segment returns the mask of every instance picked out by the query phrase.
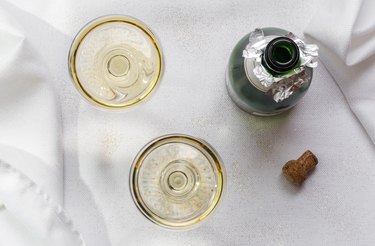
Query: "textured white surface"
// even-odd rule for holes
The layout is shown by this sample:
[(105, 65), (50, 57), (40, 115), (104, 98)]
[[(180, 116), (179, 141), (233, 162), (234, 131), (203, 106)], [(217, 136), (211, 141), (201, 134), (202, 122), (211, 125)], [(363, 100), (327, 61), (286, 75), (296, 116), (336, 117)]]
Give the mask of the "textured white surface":
[[(16, 169), (10, 164), (0, 161), (0, 196), (6, 204), (0, 204), (0, 244), (14, 246), (39, 245), (68, 246), (85, 246), (80, 236), (74, 229), (71, 222), (66, 216), (61, 206), (55, 203), (52, 197), (46, 193), (35, 183), (22, 173)], [(29, 164), (33, 167), (34, 162)]]
[(58, 140), (60, 136), (60, 113), (56, 95), (48, 75), (48, 68), (42, 56), (37, 47), (38, 39), (29, 39), (35, 32), (24, 25), (25, 19), (20, 20), (7, 8), (8, 4), (0, 1), (0, 88), (0, 160), (10, 163), (15, 168), (21, 171), (31, 179), (39, 181), (39, 185), (50, 194), (55, 201), (59, 203), (63, 202), (63, 185), (62, 154)]
[(0, 94), (0, 225), (0, 245), (22, 246), (27, 245), (82, 245), (79, 235), (73, 230), (72, 225), (65, 215), (60, 205), (63, 201), (63, 166), (60, 139), (61, 112), (48, 67), (49, 63), (45, 62), (44, 51), (38, 36), (47, 32), (48, 29), (41, 29), (37, 18), (26, 15), (6, 2), (0, 1), (0, 83), (1, 87)]
[[(375, 20), (371, 17), (375, 10), (375, 1), (369, 0), (348, 0), (346, 4), (342, 6), (342, 1), (336, 0), (323, 2), (322, 9), (312, 20), (306, 31), (307, 34), (318, 42), (321, 48), (322, 55), (321, 58), (345, 95), (350, 106), (366, 130), (373, 142), (375, 143), (375, 96), (374, 98), (375, 90), (374, 78), (375, 72)], [(336, 20), (343, 19), (338, 29), (335, 24), (326, 25), (323, 23), (333, 23), (329, 20)], [(332, 12), (331, 9), (340, 9)]]
[[(63, 114), (65, 181), (65, 207), (86, 241), (88, 245), (136, 245), (372, 245), (375, 240), (375, 164), (374, 146), (357, 120), (353, 115), (340, 91), (322, 64), (316, 70), (310, 91), (296, 108), (281, 116), (270, 118), (257, 118), (240, 111), (228, 98), (224, 83), (224, 72), (231, 49), (240, 38), (255, 27), (276, 26), (291, 30), (300, 35), (318, 6), (318, 2), (294, 0), (286, 1), (166, 1), (123, 1), (118, 0), (108, 1), (35, 1), (31, 3), (17, 0), (13, 3), (40, 17), (61, 32), (56, 32), (44, 22), (45, 37), (29, 37), (42, 40), (47, 37), (49, 41), (41, 41), (57, 79)], [(224, 161), (227, 170), (228, 180), (227, 192), (222, 205), (213, 217), (197, 229), (185, 232), (171, 232), (160, 228), (147, 221), (135, 207), (129, 194), (128, 177), (131, 161), (141, 147), (154, 137), (171, 132), (187, 133), (204, 139), (216, 148)], [(73, 87), (67, 74), (66, 60), (71, 40), (80, 27), (97, 16), (113, 13), (127, 14), (141, 19), (157, 33), (164, 49), (166, 69), (160, 88), (150, 101), (131, 111), (125, 112), (106, 112), (97, 110), (83, 101)], [(289, 159), (296, 158), (307, 149), (311, 149), (318, 157), (320, 162), (317, 168), (301, 189), (291, 186), (281, 175), (281, 167)]]

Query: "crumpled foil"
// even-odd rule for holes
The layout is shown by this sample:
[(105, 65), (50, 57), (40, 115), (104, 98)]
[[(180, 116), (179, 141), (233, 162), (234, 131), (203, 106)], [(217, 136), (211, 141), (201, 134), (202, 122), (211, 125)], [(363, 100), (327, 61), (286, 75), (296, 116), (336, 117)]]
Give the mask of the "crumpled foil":
[(293, 40), (298, 46), (300, 54), (300, 65), (288, 73), (281, 75), (273, 75), (267, 71), (267, 70), (262, 64), (262, 56), (268, 43), (265, 37), (262, 29), (258, 28), (250, 33), (248, 44), (243, 52), (243, 57), (246, 59), (250, 59), (253, 61), (254, 65), (253, 73), (263, 86), (270, 89), (265, 94), (271, 95), (276, 102), (279, 102), (286, 99), (304, 85), (310, 78), (305, 71), (306, 67), (316, 68), (318, 64), (317, 60), (318, 58), (318, 46), (314, 44), (307, 44), (291, 32), (284, 36)]

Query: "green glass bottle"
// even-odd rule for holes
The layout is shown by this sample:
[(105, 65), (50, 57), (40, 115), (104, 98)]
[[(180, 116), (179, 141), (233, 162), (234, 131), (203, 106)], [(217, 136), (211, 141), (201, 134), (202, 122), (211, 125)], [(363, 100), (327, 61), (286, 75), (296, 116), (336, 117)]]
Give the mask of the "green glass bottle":
[(292, 33), (278, 28), (263, 28), (256, 29), (241, 39), (234, 48), (231, 54), (227, 70), (226, 83), (229, 95), (236, 104), (242, 109), (252, 114), (262, 116), (269, 116), (281, 113), (295, 106), (300, 99), (304, 96), (310, 86), (313, 73), (313, 68), (317, 66), (318, 48), (315, 44), (306, 44), (300, 39)]

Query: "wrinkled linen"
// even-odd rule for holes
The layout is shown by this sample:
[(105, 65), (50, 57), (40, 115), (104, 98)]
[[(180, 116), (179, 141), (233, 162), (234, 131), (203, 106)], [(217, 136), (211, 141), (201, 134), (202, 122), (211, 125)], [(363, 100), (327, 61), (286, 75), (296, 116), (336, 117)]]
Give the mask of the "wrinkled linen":
[[(63, 200), (63, 167), (61, 147), (61, 116), (56, 93), (53, 87), (53, 81), (47, 63), (36, 47), (38, 40), (42, 35), (43, 29), (39, 29), (39, 33), (28, 25), (37, 25), (37, 19), (29, 21), (23, 11), (5, 2), (0, 2), (0, 83), (1, 87), (0, 94), (0, 245), (10, 246), (33, 245), (84, 245), (79, 233), (74, 230), (71, 221), (67, 219), (62, 208)], [(25, 17), (19, 19), (19, 15)]]
[(335, 0), (329, 1), (322, 1), (318, 10), (312, 19), (305, 33), (320, 44), (320, 49), (321, 59), (340, 87), (348, 102), (352, 110), (364, 127), (374, 143), (375, 141), (375, 20), (374, 16), (375, 8), (375, 1), (369, 0), (349, 0), (345, 1)]

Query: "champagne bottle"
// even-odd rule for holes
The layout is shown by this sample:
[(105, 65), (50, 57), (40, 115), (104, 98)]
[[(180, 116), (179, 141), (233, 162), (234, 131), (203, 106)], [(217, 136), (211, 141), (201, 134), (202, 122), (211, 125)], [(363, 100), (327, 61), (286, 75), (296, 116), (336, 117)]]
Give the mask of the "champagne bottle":
[(279, 114), (295, 106), (298, 102), (306, 93), (310, 86), (313, 74), (313, 68), (317, 67), (318, 47), (313, 44), (305, 44), (302, 40), (292, 33), (282, 29), (276, 28), (258, 28), (241, 39), (234, 48), (231, 54), (227, 68), (226, 83), (228, 92), (233, 101), (242, 109), (247, 112), (255, 115), (264, 116), (270, 116)]

